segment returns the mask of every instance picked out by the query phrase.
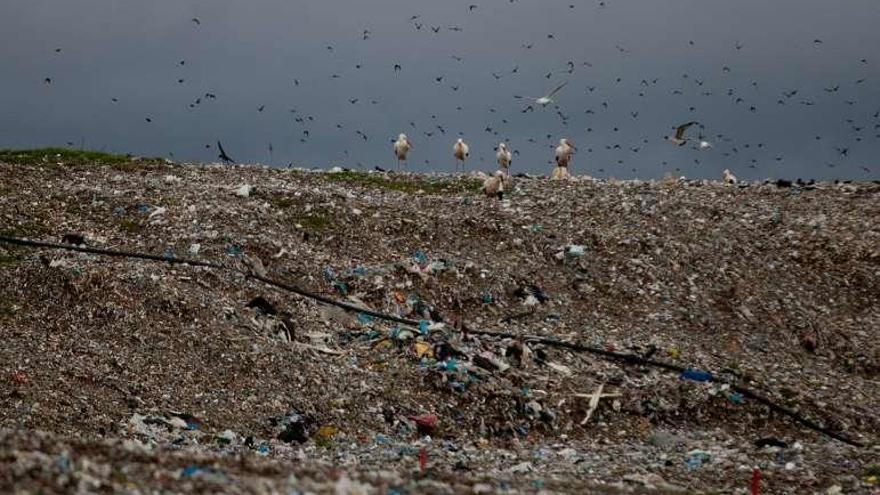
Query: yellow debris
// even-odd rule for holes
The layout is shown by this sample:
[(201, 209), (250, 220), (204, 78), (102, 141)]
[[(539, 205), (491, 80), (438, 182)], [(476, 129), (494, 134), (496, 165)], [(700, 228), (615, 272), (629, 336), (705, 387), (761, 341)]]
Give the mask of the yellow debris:
[(418, 358), (427, 357), (433, 357), (432, 346), (426, 343), (422, 342), (416, 342), (414, 345), (414, 349), (416, 354)]
[(331, 439), (338, 431), (337, 427), (326, 425), (318, 429), (315, 435), (316, 442), (325, 442)]

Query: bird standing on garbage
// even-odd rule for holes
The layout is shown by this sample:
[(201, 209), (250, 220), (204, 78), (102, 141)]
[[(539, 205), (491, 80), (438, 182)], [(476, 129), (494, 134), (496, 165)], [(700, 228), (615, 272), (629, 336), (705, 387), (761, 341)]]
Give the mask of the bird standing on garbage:
[(485, 180), (482, 187), (484, 194), (489, 198), (497, 197), (497, 199), (502, 200), (505, 187), (505, 174), (503, 171), (499, 170)]
[(723, 181), (728, 184), (736, 184), (738, 181), (736, 176), (727, 169), (726, 168), (723, 172)]
[(464, 172), (466, 159), (469, 157), (469, 148), (462, 138), (458, 138), (453, 147), (453, 153), (456, 160), (456, 173), (458, 170), (458, 166), (460, 162), (462, 168), (462, 172)]
[(404, 133), (400, 133), (397, 140), (394, 142), (393, 149), (398, 161), (398, 169), (402, 168), (401, 167), (401, 162), (403, 162), (403, 166), (405, 167), (407, 159), (407, 153), (411, 150), (412, 146), (411, 142), (408, 137)]
[(567, 178), (569, 175), (568, 168), (570, 163), (571, 157), (577, 150), (573, 143), (566, 138), (564, 138), (559, 141), (559, 145), (555, 151), (556, 166), (551, 177), (558, 180)]
[(512, 163), (512, 154), (507, 148), (506, 144), (502, 142), (497, 147), (496, 159), (499, 166), (505, 173), (505, 175), (509, 176), (509, 168)]
[(557, 166), (564, 167), (568, 167), (572, 156), (577, 149), (573, 143), (566, 138), (561, 138), (558, 146), (555, 151), (555, 157)]

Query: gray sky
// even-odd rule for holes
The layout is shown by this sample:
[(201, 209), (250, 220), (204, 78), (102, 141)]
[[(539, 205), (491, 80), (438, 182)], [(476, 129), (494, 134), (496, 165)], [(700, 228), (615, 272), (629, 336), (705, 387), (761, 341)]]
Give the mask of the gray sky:
[[(394, 167), (390, 140), (405, 131), (414, 142), (409, 169), (452, 171), (452, 144), (460, 132), (471, 145), (470, 169), (493, 170), (495, 144), (504, 139), (517, 151), (512, 170), (549, 174), (552, 149), (560, 137), (569, 137), (581, 150), (573, 162), (574, 172), (603, 177), (659, 177), (668, 172), (716, 178), (727, 167), (741, 177), (876, 178), (880, 175), (880, 61), (880, 4), (875, 0), (735, 0), (604, 0), (507, 0), (235, 1), (36, 0), (8, 2), (0, 21), (0, 147), (73, 146), (187, 160), (215, 161), (217, 139), (235, 160), (299, 166)], [(716, 146), (707, 152), (675, 147), (661, 140), (674, 125), (692, 120), (704, 125), (700, 131)], [(566, 80), (569, 84), (557, 97), (558, 112), (553, 105), (528, 113), (514, 95), (540, 96)]]

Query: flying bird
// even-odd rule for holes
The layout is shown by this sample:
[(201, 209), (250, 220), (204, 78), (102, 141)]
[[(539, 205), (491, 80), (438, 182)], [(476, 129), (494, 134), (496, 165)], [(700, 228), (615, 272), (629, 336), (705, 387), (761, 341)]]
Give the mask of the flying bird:
[(404, 133), (400, 133), (397, 140), (394, 142), (393, 149), (394, 153), (397, 158), (398, 162), (398, 168), (400, 168), (402, 161), (404, 167), (407, 160), (407, 153), (411, 150), (412, 146), (411, 142), (408, 137)]
[(464, 172), (465, 166), (465, 162), (469, 156), (469, 148), (462, 138), (458, 138), (453, 147), (453, 153), (456, 160), (456, 171), (458, 170), (458, 166), (460, 162), (462, 168), (462, 172)]
[(226, 164), (235, 163), (233, 159), (227, 155), (227, 154), (222, 146), (221, 142), (218, 140), (217, 142), (217, 146), (220, 153), (219, 152), (218, 158), (219, 158)]
[(697, 124), (697, 121), (692, 121), (681, 125), (676, 128), (675, 136), (667, 136), (666, 139), (671, 143), (678, 146), (683, 146), (687, 143), (689, 139), (684, 136), (687, 129), (693, 125)]
[(522, 99), (524, 98), (534, 100), (536, 103), (545, 107), (549, 104), (554, 102), (553, 97), (561, 91), (568, 83), (568, 80), (554, 89), (548, 94), (545, 96), (537, 97), (539, 98), (529, 97), (515, 96), (515, 98)]

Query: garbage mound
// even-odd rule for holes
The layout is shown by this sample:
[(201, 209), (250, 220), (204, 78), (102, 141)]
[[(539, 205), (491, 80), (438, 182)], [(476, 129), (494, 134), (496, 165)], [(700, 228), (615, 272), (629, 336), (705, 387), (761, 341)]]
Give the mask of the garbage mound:
[[(872, 183), (725, 183), (721, 181), (599, 181), (575, 176), (563, 182), (522, 175), (507, 182), (503, 199), (482, 193), (483, 174), (464, 176), (293, 170), (189, 164), (109, 165), (0, 163), (0, 236), (154, 256), (154, 260), (0, 243), (0, 491), (43, 491), (407, 493), (692, 493), (704, 491), (819, 493), (870, 493), (878, 488), (880, 432), (880, 186)], [(859, 445), (826, 436), (740, 393), (744, 386)], [(535, 336), (676, 365), (681, 373), (550, 344)], [(279, 280), (361, 311), (331, 305), (259, 280)], [(183, 258), (205, 261), (207, 266), (165, 263)]]

